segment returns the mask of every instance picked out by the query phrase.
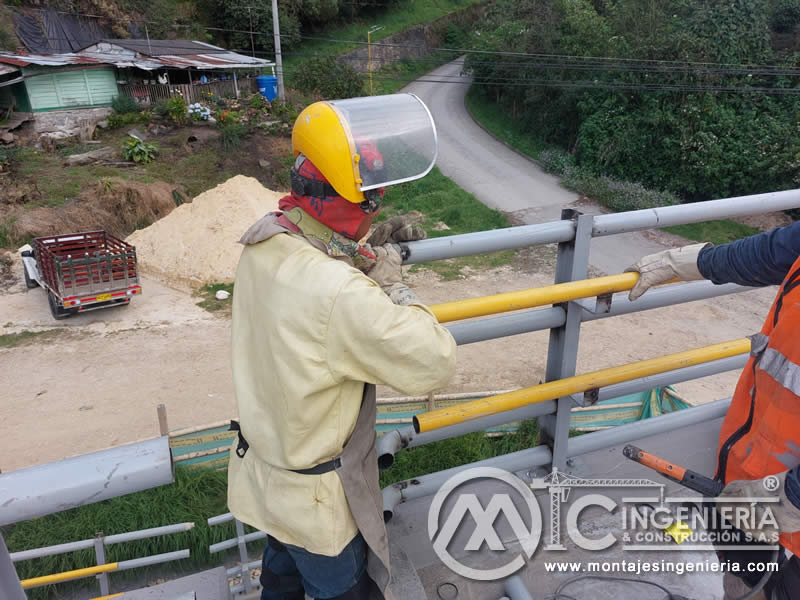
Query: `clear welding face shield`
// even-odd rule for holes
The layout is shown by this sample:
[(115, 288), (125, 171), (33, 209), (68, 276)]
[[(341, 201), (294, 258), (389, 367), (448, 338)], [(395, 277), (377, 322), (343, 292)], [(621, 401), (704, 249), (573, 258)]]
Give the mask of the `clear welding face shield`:
[[(356, 164), (361, 181), (359, 185), (361, 192), (419, 179), (433, 168), (438, 153), (438, 140), (434, 123), (428, 108), (415, 94), (395, 94), (391, 95), (342, 100), (330, 102), (348, 129), (360, 158)], [(376, 149), (380, 157), (376, 165), (372, 155)]]
[(438, 152), (438, 139), (432, 116), (423, 102), (414, 94), (389, 95), (320, 102), (307, 107), (299, 116), (293, 131), (293, 150), (295, 155), (301, 153), (311, 160), (338, 193), (350, 201), (372, 209), (381, 200), (378, 189), (422, 178), (433, 168)]

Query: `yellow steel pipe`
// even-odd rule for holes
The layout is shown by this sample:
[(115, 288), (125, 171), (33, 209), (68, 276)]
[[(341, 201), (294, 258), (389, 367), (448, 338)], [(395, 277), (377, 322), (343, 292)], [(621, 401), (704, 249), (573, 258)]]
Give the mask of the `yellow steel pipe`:
[(27, 579), (20, 582), (23, 589), (41, 585), (57, 583), (87, 576), (113, 571), (118, 568), (118, 563), (110, 563), (48, 575)]
[(416, 415), (412, 420), (417, 433), (422, 433), (529, 405), (656, 374), (742, 354), (750, 351), (750, 339), (744, 338), (727, 342), (584, 374), (473, 401)]
[(123, 596), (125, 594), (123, 593), (114, 593), (116, 594), (112, 594), (91, 599), (92, 600), (110, 600), (114, 598), (118, 598)]
[(543, 287), (437, 304), (429, 307), (441, 323), (474, 317), (500, 313), (553, 304), (584, 298), (630, 290), (638, 280), (639, 274), (635, 272), (626, 273), (552, 285)]

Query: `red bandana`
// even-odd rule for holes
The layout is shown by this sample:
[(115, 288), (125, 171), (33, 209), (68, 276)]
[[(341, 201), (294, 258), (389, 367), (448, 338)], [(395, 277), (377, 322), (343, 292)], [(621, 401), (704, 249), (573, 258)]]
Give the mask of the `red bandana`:
[[(358, 204), (350, 202), (342, 196), (332, 196), (320, 198), (309, 196), (301, 196), (293, 192), (279, 200), (279, 210), (287, 211), (295, 207), (299, 207), (310, 216), (320, 222), (349, 239), (353, 239), (360, 226), (368, 215), (363, 212)], [(300, 167), (298, 174), (319, 181), (328, 182), (322, 174), (307, 158)]]

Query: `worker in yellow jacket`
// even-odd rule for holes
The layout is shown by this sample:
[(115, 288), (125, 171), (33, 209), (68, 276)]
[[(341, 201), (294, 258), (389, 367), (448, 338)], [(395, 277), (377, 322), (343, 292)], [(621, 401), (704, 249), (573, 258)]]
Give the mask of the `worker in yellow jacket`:
[(240, 419), (229, 468), (228, 506), (237, 519), (268, 533), (261, 574), (262, 600), (301, 600), (305, 593), (314, 598), (355, 600), (389, 595), (389, 558), (375, 450), (375, 384), (383, 384), (407, 394), (424, 394), (444, 386), (454, 374), (456, 346), (452, 336), (402, 282), (400, 255), (396, 243), (425, 237), (420, 227), (396, 217), (380, 225), (364, 247), (358, 244), (377, 216), (385, 187), (424, 176), (434, 165), (437, 145), (435, 129), (427, 107), (412, 94), (313, 103), (300, 114), (293, 129), (292, 144), (296, 161), (291, 171), (292, 193), (279, 201), (280, 212), (270, 213), (251, 227), (241, 240), (245, 246), (237, 270), (233, 303), (233, 378)]

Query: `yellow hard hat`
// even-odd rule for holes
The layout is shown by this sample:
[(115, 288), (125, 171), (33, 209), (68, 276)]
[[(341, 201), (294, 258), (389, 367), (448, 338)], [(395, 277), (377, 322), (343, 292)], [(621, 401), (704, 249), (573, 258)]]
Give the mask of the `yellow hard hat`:
[(438, 141), (433, 120), (428, 109), (418, 97), (412, 94), (391, 95), (318, 102), (312, 104), (302, 111), (295, 122), (292, 134), (292, 147), (295, 158), (301, 154), (313, 163), (339, 195), (354, 203), (360, 203), (370, 200), (369, 191), (420, 178), (432, 170), (438, 151)]

